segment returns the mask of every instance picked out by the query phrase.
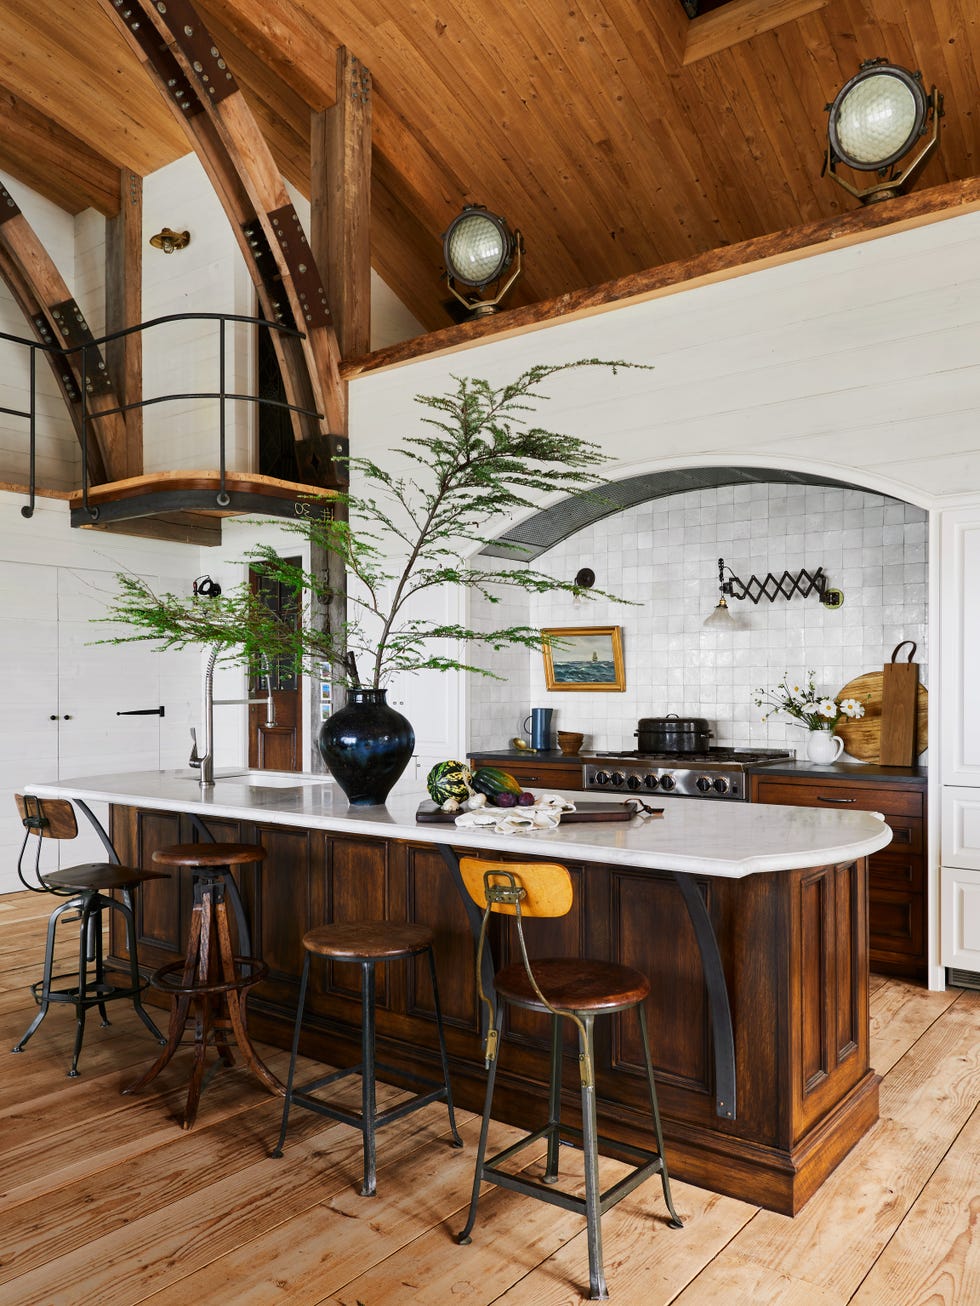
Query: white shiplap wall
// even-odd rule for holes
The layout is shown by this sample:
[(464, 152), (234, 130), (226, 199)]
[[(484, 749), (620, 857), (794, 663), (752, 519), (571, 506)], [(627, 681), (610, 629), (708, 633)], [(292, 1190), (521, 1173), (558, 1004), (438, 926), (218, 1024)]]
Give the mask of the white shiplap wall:
[[(144, 257), (143, 270), (143, 321), (177, 313), (216, 312), (250, 315), (256, 314), (254, 294), (245, 264), (214, 191), (195, 156), (189, 154), (145, 179), (143, 198)], [(219, 328), (216, 322), (192, 321), (158, 326), (143, 333), (144, 397), (219, 391)], [(215, 467), (218, 462), (218, 401), (190, 399), (151, 406), (144, 410), (144, 468), (145, 472)], [(254, 413), (252, 404), (227, 405), (226, 466), (238, 470), (251, 470)], [(226, 390), (251, 393), (253, 354), (250, 327), (229, 325), (226, 343)], [(189, 247), (168, 255), (149, 246), (149, 237), (164, 227), (191, 232)]]
[(733, 279), (540, 329), (357, 379), (351, 385), (352, 427), (359, 452), (378, 452), (413, 419), (413, 395), (444, 392), (452, 375), (476, 375), (503, 383), (531, 362), (555, 362), (589, 357), (620, 358), (648, 365), (654, 370), (613, 375), (582, 371), (553, 381), (542, 416), (548, 425), (599, 441), (616, 477), (655, 467), (737, 461), (812, 469), (923, 505), (980, 487), (980, 213), (973, 213)]

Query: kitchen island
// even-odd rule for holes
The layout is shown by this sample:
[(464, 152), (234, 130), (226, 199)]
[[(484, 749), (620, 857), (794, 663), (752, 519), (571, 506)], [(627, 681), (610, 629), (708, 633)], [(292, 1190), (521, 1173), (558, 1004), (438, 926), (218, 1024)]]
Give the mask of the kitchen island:
[[(532, 948), (537, 955), (587, 955), (633, 965), (650, 976), (653, 988), (648, 1014), (671, 1170), (677, 1177), (789, 1214), (794, 1214), (877, 1118), (879, 1082), (868, 1061), (867, 856), (889, 842), (890, 830), (871, 813), (735, 805), (667, 804), (664, 816), (511, 835), (415, 823), (420, 787), (402, 784), (383, 808), (352, 809), (328, 777), (265, 773), (220, 777), (203, 796), (193, 772), (154, 772), (27, 785), (30, 793), (110, 804), (110, 833), (124, 863), (149, 866), (154, 847), (201, 838), (202, 827), (219, 840), (261, 842), (269, 853), (263, 869), (247, 869), (240, 883), (256, 952), (269, 965), (269, 976), (252, 994), (249, 1019), (255, 1036), (288, 1046), (307, 929), (325, 921), (362, 917), (422, 921), (434, 928), (455, 1094), (460, 1105), (481, 1109), (484, 1070), (470, 918), (452, 877), (453, 851), (560, 860), (570, 867), (577, 891), (572, 913), (558, 921), (533, 921)], [(423, 969), (399, 968), (379, 984), (379, 1054), (388, 1062), (431, 1075), (437, 1058), (431, 995)], [(644, 1132), (644, 1082), (637, 1027), (623, 1017), (597, 1052), (600, 1132), (627, 1141)], [(515, 1011), (498, 1081), (497, 1111), (505, 1120), (537, 1126), (544, 1104), (549, 1048), (547, 1024), (530, 1013)], [(360, 1013), (357, 969), (337, 965), (320, 975), (309, 1001), (305, 1053), (339, 1064), (356, 1061)], [(711, 1006), (695, 919), (680, 887), (697, 898), (713, 934), (730, 1010), (738, 1107), (734, 1117), (719, 1113)], [(151, 969), (181, 954), (191, 900), (188, 880), (147, 885), (138, 920), (142, 964)], [(569, 1123), (577, 1123), (577, 1085), (570, 1057), (567, 1091)], [(493, 934), (501, 964), (511, 960), (499, 935)]]

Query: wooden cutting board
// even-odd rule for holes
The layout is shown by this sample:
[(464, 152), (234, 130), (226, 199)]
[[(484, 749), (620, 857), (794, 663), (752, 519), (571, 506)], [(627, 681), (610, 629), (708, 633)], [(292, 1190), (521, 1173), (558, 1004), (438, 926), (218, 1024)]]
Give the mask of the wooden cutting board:
[[(865, 762), (880, 762), (881, 720), (884, 671), (867, 672), (849, 682), (837, 693), (836, 698), (854, 698), (865, 707), (865, 716), (857, 720), (842, 719), (834, 731), (844, 740), (845, 751), (851, 756)], [(925, 686), (918, 684), (916, 699), (916, 753), (924, 752), (928, 745), (927, 731), (928, 719), (928, 694)]]
[[(601, 802), (597, 801), (578, 804), (575, 812), (563, 812), (561, 816), (561, 824), (580, 822), (621, 821), (630, 819), (635, 814), (621, 802)], [(431, 800), (425, 800), (419, 806), (416, 816), (417, 823), (453, 823), (457, 814), (444, 812)], [(520, 811), (520, 808), (508, 809), (492, 809), (504, 813), (510, 811)], [(662, 815), (663, 809), (659, 809), (658, 815)]]

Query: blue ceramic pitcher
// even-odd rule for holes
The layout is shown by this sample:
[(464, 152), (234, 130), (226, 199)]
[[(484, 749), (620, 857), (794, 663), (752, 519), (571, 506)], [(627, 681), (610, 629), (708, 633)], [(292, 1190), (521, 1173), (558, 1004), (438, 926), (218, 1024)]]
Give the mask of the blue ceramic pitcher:
[(529, 740), (531, 748), (538, 751), (546, 751), (551, 749), (552, 745), (551, 738), (553, 708), (533, 708), (528, 718), (525, 719), (523, 727), (525, 732), (529, 732)]

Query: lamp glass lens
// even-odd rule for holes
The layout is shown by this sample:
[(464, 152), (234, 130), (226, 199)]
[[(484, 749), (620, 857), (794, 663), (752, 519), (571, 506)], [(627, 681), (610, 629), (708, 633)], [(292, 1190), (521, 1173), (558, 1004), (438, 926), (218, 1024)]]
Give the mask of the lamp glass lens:
[(845, 157), (858, 163), (874, 165), (901, 153), (911, 141), (916, 122), (916, 102), (911, 88), (891, 74), (880, 73), (858, 81), (840, 104), (836, 124), (837, 136)]
[(505, 237), (494, 222), (479, 213), (461, 218), (449, 234), (447, 250), (451, 274), (463, 283), (481, 287), (497, 277), (506, 265), (508, 251)]

